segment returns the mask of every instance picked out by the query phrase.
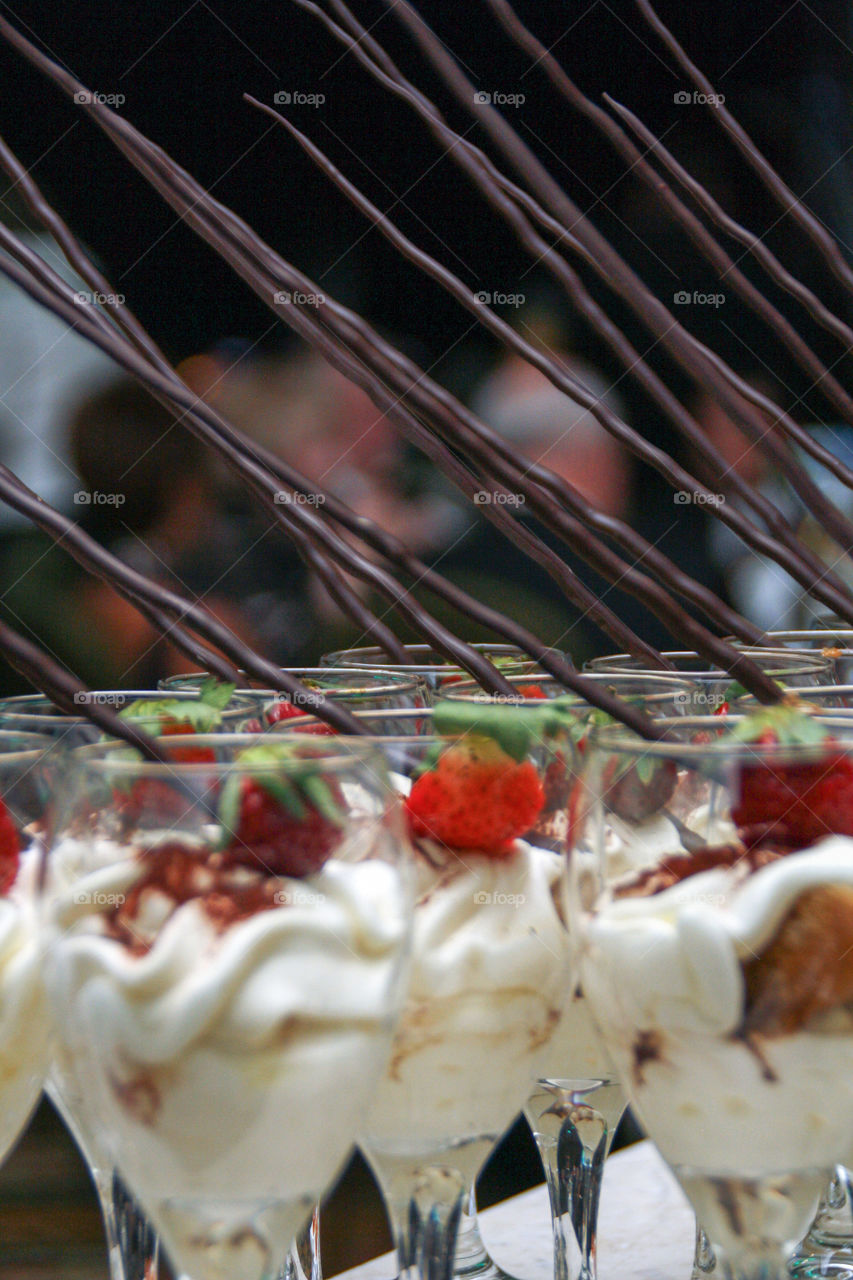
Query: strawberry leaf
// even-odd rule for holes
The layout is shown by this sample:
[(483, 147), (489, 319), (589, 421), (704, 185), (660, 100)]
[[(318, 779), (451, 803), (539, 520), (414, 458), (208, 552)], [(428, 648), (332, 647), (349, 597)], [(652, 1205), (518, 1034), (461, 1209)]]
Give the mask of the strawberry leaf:
[(215, 730), (221, 722), (221, 711), (197, 698), (185, 699), (144, 699), (135, 701), (124, 708), (119, 714), (121, 719), (143, 727), (147, 726), (156, 729), (166, 724), (187, 724), (197, 733), (206, 733)]
[(746, 743), (755, 742), (770, 732), (781, 745), (820, 745), (830, 736), (829, 731), (813, 717), (794, 707), (778, 705), (757, 709), (732, 729), (732, 736), (735, 740)]
[(233, 682), (220, 682), (215, 677), (211, 676), (202, 683), (199, 694), (199, 700), (208, 706), (220, 712), (224, 711), (228, 705), (234, 693), (236, 686)]

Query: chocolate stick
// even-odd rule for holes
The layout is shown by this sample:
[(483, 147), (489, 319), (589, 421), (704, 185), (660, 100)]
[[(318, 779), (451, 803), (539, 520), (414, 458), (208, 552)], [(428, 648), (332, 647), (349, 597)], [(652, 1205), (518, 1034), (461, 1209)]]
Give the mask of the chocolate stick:
[(728, 134), (742, 156), (781, 206), (801, 228), (820, 252), (833, 274), (848, 290), (853, 289), (853, 272), (842, 255), (835, 241), (766, 159), (746, 132), (724, 105), (721, 95), (716, 93), (712, 84), (694, 63), (672, 33), (660, 19), (648, 0), (635, 0), (638, 8), (648, 24), (674, 56), (689, 78), (706, 96), (705, 100), (713, 117)]
[[(506, 339), (527, 358), (535, 350), (488, 310), (478, 304), (474, 296), (459, 279), (415, 246), (333, 166), (318, 148), (290, 123), (281, 118), (285, 126), (321, 168), (400, 250), (426, 272), (441, 283), (485, 325)], [(675, 590), (681, 590), (685, 579), (692, 598), (711, 618), (715, 617), (714, 605), (710, 610), (694, 584), (664, 557), (625, 525), (594, 512), (568, 483), (533, 465), (528, 465), (525, 470), (538, 480), (543, 473), (551, 490), (555, 490), (566, 505), (585, 520), (613, 537), (633, 553), (642, 555), (654, 568), (666, 574), (666, 579)], [(543, 369), (554, 367), (557, 371), (551, 379), (573, 394), (576, 386), (583, 389), (576, 395), (611, 432), (630, 446), (634, 441), (634, 432), (574, 379), (567, 388), (568, 375), (551, 361), (533, 360)], [(477, 437), (488, 440), (488, 448), (512, 466), (512, 457), (504, 443), (475, 419), (474, 433), (466, 430), (465, 443), (470, 450), (478, 449)], [(559, 533), (566, 535), (565, 513), (542, 501), (541, 494), (525, 489), (537, 507), (537, 514)], [(815, 589), (814, 571), (792, 564), (805, 587)], [(852, 601), (829, 587), (835, 607), (850, 610)], [(739, 512), (729, 515), (726, 510), (721, 517), (729, 523), (743, 525)], [(520, 484), (519, 475), (501, 474), (502, 482)], [(773, 541), (765, 537), (763, 548), (773, 554)], [(256, 104), (273, 117), (280, 118), (275, 110)], [(481, 448), (478, 456), (482, 466), (489, 461)], [(677, 479), (693, 481), (683, 473)], [(578, 537), (575, 529), (570, 538)]]
[[(517, 45), (534, 59), (534, 65), (540, 66), (560, 95), (595, 126), (627, 163), (630, 171), (649, 187), (677, 224), (681, 226), (718, 273), (767, 324), (848, 423), (853, 423), (853, 400), (788, 320), (740, 270), (735, 262), (692, 211), (688, 208), (648, 162), (645, 156), (612, 118), (578, 89), (559, 62), (533, 33), (521, 22), (508, 0), (485, 0), (500, 23)], [(654, 148), (656, 141), (653, 137), (648, 145)]]
[[(716, 514), (756, 550), (776, 560), (806, 589), (827, 603), (826, 591), (833, 592), (833, 610), (850, 614), (850, 600), (843, 582), (800, 542), (775, 506), (758, 492), (746, 485), (709, 443), (698, 425), (591, 296), (566, 260), (536, 234), (525, 219), (519, 216), (518, 204), (560, 241), (566, 240), (581, 257), (595, 265), (591, 255), (564, 226), (544, 211), (527, 193), (504, 177), (485, 154), (448, 127), (438, 111), (399, 71), (369, 33), (357, 21), (341, 0), (332, 0), (335, 10), (344, 16), (355, 42), (310, 0), (294, 0), (299, 6), (316, 15), (370, 72), (393, 93), (409, 102), (425, 121), (442, 146), (471, 177), (497, 212), (510, 223), (523, 245), (550, 269), (586, 320), (602, 336), (629, 372), (648, 392), (697, 451), (751, 509), (760, 515), (774, 536), (770, 539), (737, 511), (729, 507), (716, 509)], [(674, 487), (689, 490), (704, 488), (663, 452), (655, 449), (629, 428), (624, 428), (629, 434), (620, 437), (628, 448), (671, 482)], [(840, 592), (847, 603), (838, 603)], [(368, 48), (375, 62), (365, 55)], [(547, 487), (549, 481), (537, 474)]]
[(668, 171), (691, 196), (716, 225), (747, 248), (774, 282), (799, 301), (815, 322), (842, 342), (846, 348), (853, 346), (853, 328), (829, 309), (817, 295), (802, 281), (793, 275), (767, 246), (761, 238), (737, 221), (717, 202), (713, 196), (673, 155), (660, 139), (655, 136), (632, 111), (606, 93), (604, 100), (654, 154)]
[[(500, 508), (494, 508), (494, 519), (501, 527), (512, 526), (517, 540), (560, 581), (566, 576), (574, 580), (576, 598), (581, 608), (600, 625), (604, 625), (617, 644), (654, 665), (660, 664), (659, 654), (637, 637), (581, 583), (550, 549), (509, 520)], [(9, 148), (0, 139), (0, 162), (20, 188), (32, 211), (54, 236), (77, 272), (100, 293), (111, 296), (115, 293), (109, 281), (101, 275), (71, 231), (50, 206), (29, 174), (25, 171)], [(479, 605), (447, 583), (441, 593), (459, 608), (476, 604), (475, 613), (484, 624), (505, 633), (507, 638), (526, 647), (532, 645), (533, 657), (545, 651), (530, 633), (513, 626), (506, 633), (506, 620), (494, 611)], [(159, 366), (172, 373), (165, 358), (126, 306), (115, 308), (114, 317), (140, 350), (150, 352)], [(431, 586), (438, 577), (421, 562), (405, 553), (402, 547), (389, 548), (387, 535), (382, 534), (378, 548), (387, 556), (392, 550), (395, 562)], [(323, 495), (336, 518), (345, 515), (347, 527), (364, 538), (366, 522), (330, 496)], [(285, 472), (282, 479), (307, 492), (307, 483), (303, 477)], [(263, 453), (260, 458), (270, 467), (276, 466), (274, 456)], [(459, 470), (467, 479), (470, 475), (459, 465)], [(470, 483), (476, 487), (476, 480), (470, 476)]]
[(166, 758), (149, 735), (129, 721), (124, 720), (109, 707), (87, 699), (81, 702), (80, 697), (88, 692), (80, 681), (28, 639), (4, 622), (0, 621), (0, 648), (12, 665), (67, 714), (75, 716), (83, 715), (111, 736), (124, 740), (141, 751), (149, 760), (163, 762)]
[[(790, 451), (775, 440), (755, 410), (759, 408), (774, 419), (773, 425), (807, 448), (814, 442), (770, 400), (737, 376), (716, 354), (690, 335), (575, 205), (506, 120), (490, 105), (476, 105), (473, 85), (407, 0), (382, 0), (410, 32), (447, 87), (471, 115), (482, 124), (496, 144), (555, 215), (573, 226), (576, 234), (593, 256), (590, 260), (601, 278), (617, 289), (629, 306), (701, 388), (712, 388), (718, 399), (742, 424), (755, 441), (769, 451), (803, 501), (834, 539), (844, 546), (853, 545), (853, 526), (797, 463)], [(839, 461), (825, 464), (835, 472)]]

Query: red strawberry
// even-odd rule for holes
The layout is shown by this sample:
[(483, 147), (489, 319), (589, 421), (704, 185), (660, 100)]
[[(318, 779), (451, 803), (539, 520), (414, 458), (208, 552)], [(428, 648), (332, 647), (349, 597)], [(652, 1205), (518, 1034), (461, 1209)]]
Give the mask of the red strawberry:
[(20, 844), (18, 835), (13, 821), (5, 805), (0, 800), (0, 894), (7, 894), (15, 882), (19, 866)]
[(522, 685), (516, 688), (516, 693), (521, 696), (528, 699), (546, 699), (547, 696), (540, 686), (536, 684)]
[(513, 840), (532, 828), (544, 804), (544, 789), (534, 766), (528, 761), (518, 762), (507, 755), (493, 739), (468, 737), (463, 745), (454, 745), (443, 752), (434, 767), (417, 778), (406, 801), (406, 810), (414, 836), (431, 838), (452, 848), (477, 850), (499, 856), (511, 853)]
[(289, 700), (282, 698), (269, 705), (264, 712), (264, 719), (269, 726), (284, 720), (304, 716), (305, 712), (292, 704)]
[(831, 748), (817, 761), (788, 764), (767, 759), (758, 764), (746, 766), (740, 773), (738, 803), (732, 807), (732, 816), (737, 826), (751, 828), (761, 827), (768, 836), (792, 841), (801, 848), (830, 834), (853, 835), (853, 764), (847, 755)]
[[(778, 749), (753, 762), (747, 760), (741, 769), (738, 784), (739, 795), (733, 797), (732, 816), (738, 827), (747, 828), (748, 838), (769, 836), (802, 847), (831, 834), (853, 835), (853, 763), (820, 723), (794, 706), (778, 705), (756, 711), (735, 728), (732, 736), (738, 741), (754, 744), (757, 748), (768, 747)], [(784, 747), (800, 748), (811, 747), (808, 759), (790, 762), (785, 759)]]
[[(285, 774), (268, 771), (256, 775), (235, 776), (225, 784), (220, 810), (225, 834), (229, 839), (224, 851), (225, 861), (268, 872), (272, 876), (309, 876), (320, 869), (341, 840), (346, 803), (337, 781), (320, 775), (311, 765), (310, 756), (305, 761), (305, 771)], [(255, 758), (263, 763), (265, 748), (254, 750)]]
[(677, 770), (675, 762), (670, 760), (651, 760), (647, 757), (624, 768), (624, 759), (615, 756), (605, 767), (603, 778), (604, 799), (607, 809), (628, 822), (641, 822), (665, 806), (674, 793), (677, 781)]
[(128, 790), (113, 788), (113, 801), (116, 808), (130, 825), (142, 824), (145, 828), (170, 827), (184, 816), (191, 806), (191, 802), (166, 780), (155, 778), (137, 778)]
[[(169, 750), (169, 758), (176, 763), (185, 764), (207, 764), (215, 762), (216, 756), (213, 748), (186, 747), (188, 748), (173, 748)], [(195, 734), (196, 730), (192, 725), (175, 719), (169, 718), (163, 722), (159, 731), (163, 736)]]

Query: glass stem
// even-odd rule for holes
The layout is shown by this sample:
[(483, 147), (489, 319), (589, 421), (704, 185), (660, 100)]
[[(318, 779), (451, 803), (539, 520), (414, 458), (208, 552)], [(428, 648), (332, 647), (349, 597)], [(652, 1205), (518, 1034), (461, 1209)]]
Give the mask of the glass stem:
[[(579, 1253), (578, 1280), (595, 1280), (597, 1218), (604, 1165), (616, 1127), (626, 1104), (618, 1084), (610, 1081), (540, 1080), (524, 1111), (537, 1143), (545, 1170), (550, 1200), (554, 1241), (554, 1280), (569, 1280), (573, 1273), (570, 1265), (569, 1238), (576, 1243), (572, 1253)], [(596, 1106), (589, 1104), (594, 1093)], [(571, 1235), (567, 1235), (567, 1222)]]
[(112, 1214), (115, 1234), (121, 1258), (123, 1280), (158, 1280), (158, 1237), (129, 1191), (118, 1172), (114, 1170), (112, 1181)]
[(457, 1237), (454, 1275), (459, 1280), (514, 1280), (511, 1276), (500, 1268), (490, 1256), (481, 1235), (478, 1222), (475, 1183), (472, 1183), (464, 1204)]
[(442, 1164), (419, 1164), (403, 1159), (378, 1159), (370, 1152), (370, 1161), (383, 1192), (398, 1256), (399, 1280), (452, 1280), (461, 1218), (469, 1191), (469, 1181), (458, 1169)]
[(316, 1204), (311, 1217), (291, 1245), (280, 1280), (322, 1280), (322, 1267), (320, 1249), (320, 1207)]

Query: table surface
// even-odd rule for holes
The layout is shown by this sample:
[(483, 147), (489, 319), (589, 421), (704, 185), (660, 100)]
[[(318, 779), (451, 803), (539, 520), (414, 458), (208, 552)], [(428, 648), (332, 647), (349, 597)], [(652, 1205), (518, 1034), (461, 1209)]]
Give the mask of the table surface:
[[(695, 1238), (695, 1217), (679, 1186), (651, 1143), (642, 1141), (610, 1157), (605, 1166), (599, 1224), (598, 1268), (599, 1280), (688, 1280), (691, 1273)], [(552, 1280), (553, 1258), (547, 1191), (543, 1185), (488, 1209), (480, 1215), (481, 1232), (492, 1257), (507, 1273), (529, 1280)], [(388, 1280), (397, 1270), (393, 1257), (388, 1254), (342, 1274), (340, 1280)]]

